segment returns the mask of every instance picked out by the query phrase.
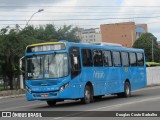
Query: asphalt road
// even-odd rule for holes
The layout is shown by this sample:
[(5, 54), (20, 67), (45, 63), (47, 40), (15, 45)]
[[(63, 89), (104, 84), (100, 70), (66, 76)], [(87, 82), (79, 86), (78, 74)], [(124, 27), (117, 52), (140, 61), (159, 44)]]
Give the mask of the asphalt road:
[[(49, 107), (44, 101), (26, 101), (25, 97), (11, 98), (0, 99), (0, 111), (77, 111), (77, 117), (70, 118), (70, 115), (72, 116), (72, 112), (69, 114), (69, 116), (63, 117), (45, 118), (50, 120), (55, 119), (81, 119), (85, 120), (80, 116), (85, 116), (86, 113), (83, 114), (83, 111), (160, 111), (160, 86), (153, 86), (155, 87), (151, 87), (145, 88), (135, 91), (132, 92), (132, 96), (128, 98), (118, 98), (117, 96), (113, 95), (103, 97), (102, 100), (98, 101), (88, 104), (83, 104), (78, 101), (66, 101), (57, 103), (57, 105), (53, 107)], [(92, 118), (88, 117), (85, 117), (86, 120), (87, 119), (93, 119), (97, 120), (97, 117)], [(134, 118), (122, 118), (127, 120), (130, 119), (136, 119)], [(143, 118), (139, 118), (142, 120), (146, 118), (148, 120), (148, 118), (144, 117)], [(95, 112), (94, 115), (97, 114), (98, 116), (99, 112)], [(115, 119), (113, 120), (119, 120), (118, 118), (114, 118)], [(151, 118), (154, 119), (160, 119), (158, 118)], [(102, 118), (100, 119), (105, 119), (106, 120), (106, 118)], [(110, 119), (114, 119), (112, 118), (110, 118)]]

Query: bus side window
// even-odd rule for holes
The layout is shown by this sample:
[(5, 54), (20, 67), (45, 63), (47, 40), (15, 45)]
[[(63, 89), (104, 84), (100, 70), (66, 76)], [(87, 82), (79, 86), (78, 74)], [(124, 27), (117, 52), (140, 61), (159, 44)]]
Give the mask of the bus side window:
[(128, 52), (121, 52), (122, 64), (124, 66), (129, 66), (129, 57)]
[(94, 50), (93, 52), (94, 66), (98, 67), (99, 66), (103, 66), (102, 53), (102, 51), (100, 50)]
[(113, 59), (113, 63), (115, 67), (117, 67), (121, 66), (121, 61), (120, 52), (116, 51), (112, 51)]
[(106, 66), (112, 66), (111, 52), (109, 51), (105, 51), (107, 50), (103, 51), (103, 58), (104, 66), (108, 67)]
[(130, 66), (137, 66), (136, 53), (129, 53), (130, 62)]
[(82, 60), (83, 66), (87, 67), (92, 66), (93, 66), (92, 55), (92, 53), (90, 49), (82, 49)]
[(72, 79), (78, 75), (80, 74), (81, 70), (80, 59), (80, 55), (79, 48), (77, 47), (71, 47), (70, 50), (70, 57), (71, 63), (70, 61), (71, 65), (71, 77)]
[(144, 58), (143, 53), (137, 53), (137, 65), (140, 66), (144, 66)]

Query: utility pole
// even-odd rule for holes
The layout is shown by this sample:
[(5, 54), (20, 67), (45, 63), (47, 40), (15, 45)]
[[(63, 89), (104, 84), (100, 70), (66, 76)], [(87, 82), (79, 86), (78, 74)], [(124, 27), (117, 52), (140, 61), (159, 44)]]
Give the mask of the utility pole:
[(152, 62), (154, 62), (154, 55), (153, 42), (153, 38), (152, 40)]
[[(23, 29), (27, 27), (33, 16), (38, 13), (44, 11), (44, 9), (39, 9), (37, 12), (33, 13), (29, 19), (26, 23), (25, 27)], [(22, 70), (19, 77), (20, 81), (20, 89), (24, 89), (24, 84), (22, 72), (23, 72)], [(22, 65), (22, 59), (24, 59), (24, 55), (23, 57), (19, 59), (19, 65), (21, 71)]]

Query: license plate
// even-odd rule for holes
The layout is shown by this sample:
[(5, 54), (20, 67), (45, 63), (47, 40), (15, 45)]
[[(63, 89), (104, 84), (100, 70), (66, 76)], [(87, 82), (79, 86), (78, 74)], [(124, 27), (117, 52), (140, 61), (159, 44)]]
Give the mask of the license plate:
[(41, 94), (41, 97), (48, 97), (48, 94)]

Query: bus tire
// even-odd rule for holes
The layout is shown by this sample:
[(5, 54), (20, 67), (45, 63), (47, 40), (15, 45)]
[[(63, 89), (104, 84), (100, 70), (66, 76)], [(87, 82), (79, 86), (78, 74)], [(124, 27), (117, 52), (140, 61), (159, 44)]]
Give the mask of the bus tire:
[(131, 88), (130, 83), (126, 81), (124, 85), (124, 92), (120, 93), (117, 93), (118, 98), (119, 97), (123, 97), (126, 98), (131, 96)]
[(124, 91), (124, 97), (130, 97), (131, 95), (131, 87), (129, 82), (125, 82)]
[(85, 87), (84, 94), (84, 98), (81, 99), (81, 102), (85, 104), (87, 104), (91, 102), (92, 100), (92, 92), (90, 86), (86, 85)]
[(52, 107), (56, 105), (56, 101), (46, 101), (48, 105), (48, 106)]

